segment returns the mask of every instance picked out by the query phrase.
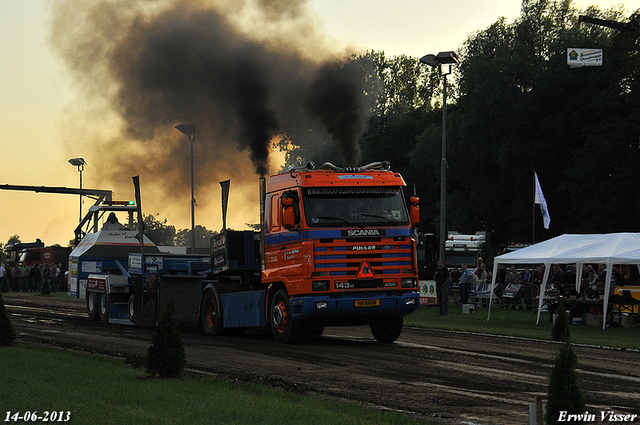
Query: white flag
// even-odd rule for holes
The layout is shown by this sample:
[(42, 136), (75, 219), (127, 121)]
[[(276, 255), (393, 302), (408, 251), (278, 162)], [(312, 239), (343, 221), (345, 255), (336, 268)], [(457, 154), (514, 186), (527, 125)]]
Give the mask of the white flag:
[(549, 229), (550, 221), (551, 221), (547, 206), (546, 201), (542, 192), (540, 184), (536, 172), (534, 172), (535, 182), (535, 204), (540, 204), (541, 211), (543, 218), (543, 222), (545, 229)]

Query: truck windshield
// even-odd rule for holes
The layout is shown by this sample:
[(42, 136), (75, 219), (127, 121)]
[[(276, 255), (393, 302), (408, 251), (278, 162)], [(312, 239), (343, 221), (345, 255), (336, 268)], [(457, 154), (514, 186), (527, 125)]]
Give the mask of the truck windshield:
[(303, 188), (303, 206), (307, 225), (312, 227), (329, 226), (397, 226), (409, 224), (406, 207), (402, 193), (399, 187), (335, 187), (331, 188)]

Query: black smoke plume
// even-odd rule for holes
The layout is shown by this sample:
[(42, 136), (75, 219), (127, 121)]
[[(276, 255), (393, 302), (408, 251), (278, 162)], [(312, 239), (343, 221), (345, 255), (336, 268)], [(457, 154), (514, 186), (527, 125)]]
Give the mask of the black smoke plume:
[(72, 72), (72, 76), (88, 102), (85, 128), (90, 128), (106, 116), (118, 121), (119, 134), (84, 138), (82, 146), (100, 155), (99, 169), (103, 179), (124, 183), (123, 177), (147, 172), (166, 194), (185, 191), (188, 186), (189, 156), (183, 138), (173, 127), (178, 124), (195, 124), (198, 130), (196, 145), (197, 180), (213, 183), (231, 177), (249, 174), (245, 164), (250, 157), (253, 172), (262, 175), (268, 173), (270, 145), (282, 135), (293, 135), (293, 143), (299, 146), (320, 146), (328, 140), (338, 143), (344, 158), (325, 158), (353, 166), (359, 159), (358, 141), (369, 113), (361, 66), (348, 66), (346, 55), (322, 47), (324, 38), (315, 28), (313, 17), (306, 10), (304, 1), (270, 0), (241, 1), (153, 0), (141, 1), (107, 0), (56, 0), (51, 37), (54, 46)]

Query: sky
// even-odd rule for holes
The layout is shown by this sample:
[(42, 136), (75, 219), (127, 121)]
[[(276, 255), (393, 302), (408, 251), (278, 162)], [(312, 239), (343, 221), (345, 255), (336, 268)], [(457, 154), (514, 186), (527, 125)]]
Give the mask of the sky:
[[(117, 180), (105, 168), (104, 153), (122, 134), (112, 129), (123, 124), (113, 113), (89, 99), (102, 93), (96, 81), (78, 81), (80, 73), (69, 71), (69, 59), (64, 60), (51, 42), (55, 4), (82, 4), (83, 0), (2, 0), (0, 7), (0, 185), (79, 187), (78, 169), (68, 163), (69, 158), (83, 157), (87, 163), (82, 175), (84, 188), (114, 190), (114, 199), (133, 200), (133, 185), (127, 183), (136, 171), (136, 164), (130, 164)], [(384, 51), (388, 57), (403, 54), (415, 57), (456, 49), (472, 34), (485, 28), (503, 15), (511, 23), (520, 13), (520, 0), (397, 0), (392, 2), (381, 0), (308, 0), (305, 6), (310, 25), (314, 27), (323, 47), (360, 53), (367, 50)], [(39, 238), (47, 244), (67, 245), (79, 220), (80, 206), (78, 196), (0, 190), (0, 242), (5, 243), (14, 233), (25, 243)], [(190, 193), (176, 193), (168, 202), (157, 186), (150, 184), (155, 177), (144, 173), (150, 168), (140, 158), (153, 162), (155, 154), (152, 150), (148, 156), (135, 156), (140, 169), (143, 214), (154, 214), (180, 229), (190, 227)], [(221, 167), (214, 173), (217, 180), (232, 179), (228, 227), (243, 228), (245, 223), (258, 223), (257, 177), (254, 194), (239, 196), (241, 189), (246, 191), (247, 185), (234, 185), (234, 179), (246, 168)], [(211, 183), (205, 187), (196, 180), (196, 222), (214, 230), (221, 228), (219, 187)], [(630, 13), (640, 8), (640, 0), (628, 0), (624, 3), (603, 0), (573, 3), (580, 8), (592, 3), (600, 8), (623, 7)], [(114, 143), (124, 163), (135, 148)], [(69, 31), (74, 30), (75, 19), (71, 14), (65, 28)], [(270, 170), (279, 167), (277, 155), (272, 155)], [(171, 141), (179, 144), (183, 136), (176, 132)], [(171, 170), (183, 177), (190, 170)], [(93, 201), (85, 199), (83, 214)], [(313, 44), (309, 44), (306, 54), (313, 55)], [(197, 178), (205, 178), (201, 171)]]

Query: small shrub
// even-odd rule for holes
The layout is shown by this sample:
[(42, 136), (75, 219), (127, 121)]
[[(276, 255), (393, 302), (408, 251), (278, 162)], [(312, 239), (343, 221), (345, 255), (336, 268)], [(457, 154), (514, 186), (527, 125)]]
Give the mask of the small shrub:
[(16, 337), (16, 334), (11, 322), (7, 314), (2, 296), (0, 293), (0, 346), (10, 346)]
[(149, 348), (147, 356), (147, 372), (153, 376), (157, 374), (162, 378), (170, 378), (179, 376), (183, 369), (186, 363), (186, 357), (178, 328), (178, 324), (175, 315), (175, 307), (172, 299), (167, 303), (167, 307), (160, 320), (159, 326), (152, 339), (152, 344)]
[(552, 339), (555, 341), (568, 341), (570, 337), (570, 328), (569, 321), (568, 317), (566, 313), (564, 302), (561, 300), (556, 311), (557, 315), (556, 320), (553, 326), (552, 331)]
[[(577, 362), (577, 357), (570, 343), (566, 340), (560, 348), (555, 360), (555, 364), (551, 372), (548, 390), (547, 410), (545, 417), (545, 423), (549, 425), (559, 423), (560, 412), (565, 411), (569, 414), (580, 414), (585, 412), (585, 402), (583, 394), (578, 386), (577, 375), (575, 369)], [(581, 424), (583, 421), (576, 421), (575, 424)]]

